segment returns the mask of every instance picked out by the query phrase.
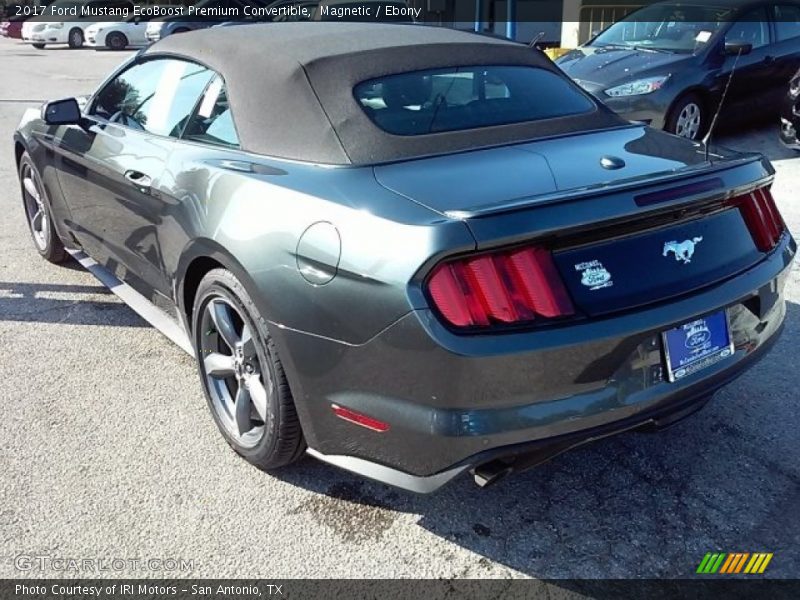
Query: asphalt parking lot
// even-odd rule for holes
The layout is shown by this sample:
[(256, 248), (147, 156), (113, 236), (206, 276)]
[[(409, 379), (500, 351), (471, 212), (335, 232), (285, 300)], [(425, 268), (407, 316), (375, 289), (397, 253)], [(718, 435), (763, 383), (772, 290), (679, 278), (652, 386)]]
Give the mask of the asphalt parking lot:
[[(89, 92), (127, 53), (58, 49), (41, 51), (0, 38), (0, 314), (0, 396), (4, 404), (0, 436), (0, 577), (91, 576), (95, 574), (44, 570), (20, 571), (15, 556), (24, 555), (70, 558), (181, 559), (194, 563), (187, 572), (146, 572), (128, 568), (100, 576), (295, 577), (404, 577), (669, 578), (690, 577), (706, 551), (774, 552), (767, 576), (800, 578), (800, 464), (798, 392), (800, 388), (800, 276), (796, 266), (788, 284), (788, 317), (785, 333), (770, 355), (692, 418), (656, 435), (629, 434), (593, 444), (482, 491), (465, 476), (432, 496), (415, 496), (359, 479), (309, 459), (273, 477), (251, 467), (228, 448), (209, 416), (192, 359), (154, 330), (76, 264), (58, 267), (41, 260), (32, 247), (22, 210), (10, 136), (25, 108), (45, 100)], [(773, 194), (794, 234), (800, 233), (800, 158), (778, 145), (776, 127), (769, 123), (725, 134), (726, 145), (766, 152), (778, 169)]]

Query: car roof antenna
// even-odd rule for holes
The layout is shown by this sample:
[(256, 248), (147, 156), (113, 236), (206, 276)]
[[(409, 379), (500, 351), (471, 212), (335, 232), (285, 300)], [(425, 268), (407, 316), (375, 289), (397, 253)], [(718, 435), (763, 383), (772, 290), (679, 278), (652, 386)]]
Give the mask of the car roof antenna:
[(534, 48), (536, 44), (540, 41), (540, 39), (544, 37), (545, 33), (544, 31), (540, 31), (537, 35), (535, 35), (528, 45), (529, 48)]
[(705, 153), (705, 161), (709, 162), (709, 146), (711, 138), (725, 100), (739, 60), (742, 54), (742, 49), (740, 48), (736, 55), (724, 89), (722, 93), (716, 110), (708, 130), (702, 141)]

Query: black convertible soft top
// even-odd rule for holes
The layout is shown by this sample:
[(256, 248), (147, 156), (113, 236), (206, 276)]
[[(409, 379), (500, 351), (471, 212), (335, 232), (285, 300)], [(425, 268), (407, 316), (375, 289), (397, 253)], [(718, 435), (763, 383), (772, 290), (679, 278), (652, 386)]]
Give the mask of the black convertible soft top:
[(177, 55), (203, 63), (223, 76), (242, 148), (250, 152), (289, 159), (337, 165), (375, 164), (516, 142), (577, 131), (616, 127), (627, 123), (594, 100), (595, 110), (580, 115), (476, 129), (400, 137), (383, 131), (372, 122), (354, 98), (353, 89), (360, 82), (391, 74), (446, 67), (493, 65), (526, 65), (539, 67), (566, 77), (541, 52), (509, 41), (440, 27), (375, 23), (307, 22), (212, 28), (170, 36), (148, 48), (142, 56)]

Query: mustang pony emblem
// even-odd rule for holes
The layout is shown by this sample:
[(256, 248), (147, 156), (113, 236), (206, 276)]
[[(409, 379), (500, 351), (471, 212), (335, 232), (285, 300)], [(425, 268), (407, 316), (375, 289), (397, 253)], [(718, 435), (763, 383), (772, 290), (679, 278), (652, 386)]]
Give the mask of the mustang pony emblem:
[(669, 252), (673, 252), (677, 261), (683, 261), (685, 264), (690, 262), (695, 250), (695, 246), (703, 240), (702, 236), (679, 242), (675, 241), (665, 242), (662, 255), (665, 257), (668, 256)]

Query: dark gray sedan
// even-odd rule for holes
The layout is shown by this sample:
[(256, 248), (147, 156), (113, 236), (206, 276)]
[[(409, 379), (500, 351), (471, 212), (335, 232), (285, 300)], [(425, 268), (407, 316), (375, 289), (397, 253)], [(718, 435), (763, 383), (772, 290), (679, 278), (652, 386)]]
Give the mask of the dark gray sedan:
[(699, 139), (706, 133), (729, 79), (731, 83), (724, 104), (724, 119), (730, 122), (771, 112), (777, 115), (789, 80), (800, 66), (800, 4), (795, 0), (719, 0), (694, 4), (669, 1), (648, 5), (611, 26), (585, 45), (560, 57), (556, 63), (579, 84), (625, 118), (640, 121), (690, 139)]
[[(164, 39), (121, 66), (80, 109), (74, 98), (53, 102), (26, 114), (14, 138), (23, 202), (35, 247), (44, 258), (60, 263), (68, 252), (93, 258), (102, 278), (119, 292), (131, 289), (168, 313), (190, 338), (211, 413), (229, 445), (264, 470), (287, 466), (306, 452), (331, 464), (410, 490), (430, 492), (467, 469), (484, 485), (596, 438), (643, 427), (662, 428), (700, 408), (714, 392), (764, 355), (782, 329), (785, 314), (784, 285), (796, 248), (769, 192), (774, 170), (761, 155), (709, 153), (702, 145), (623, 120), (572, 82), (541, 53), (513, 43), (439, 28), (343, 23), (292, 23), (209, 29)], [(176, 423), (174, 444), (193, 434)]]

